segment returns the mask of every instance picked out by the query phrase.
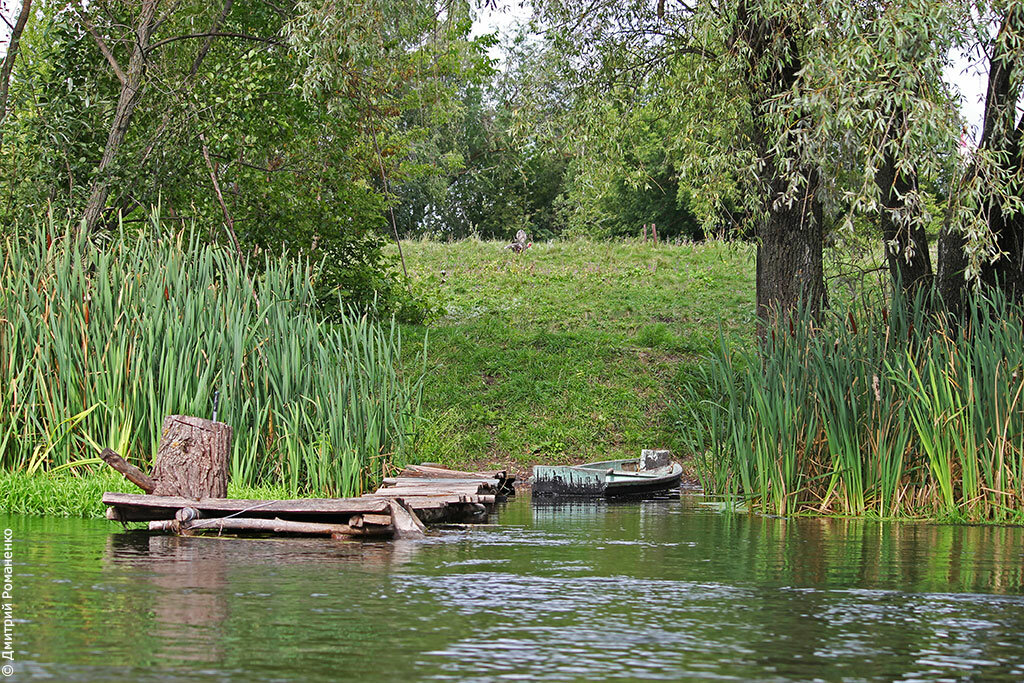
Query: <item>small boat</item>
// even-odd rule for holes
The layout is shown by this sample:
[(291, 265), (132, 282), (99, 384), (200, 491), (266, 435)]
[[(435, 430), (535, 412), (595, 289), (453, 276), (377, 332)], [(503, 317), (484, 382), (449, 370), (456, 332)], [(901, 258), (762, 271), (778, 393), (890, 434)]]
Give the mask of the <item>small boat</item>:
[(660, 492), (679, 487), (683, 467), (669, 460), (669, 451), (644, 450), (640, 458), (605, 461), (572, 466), (534, 466), (533, 471), (532, 491), (534, 495), (589, 496), (602, 497), (631, 496)]

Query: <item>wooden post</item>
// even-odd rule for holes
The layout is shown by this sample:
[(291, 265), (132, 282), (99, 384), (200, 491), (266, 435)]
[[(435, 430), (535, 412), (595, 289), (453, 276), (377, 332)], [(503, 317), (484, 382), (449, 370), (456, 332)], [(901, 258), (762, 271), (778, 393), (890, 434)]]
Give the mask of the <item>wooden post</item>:
[(227, 497), (228, 463), (232, 434), (232, 428), (226, 424), (200, 418), (180, 415), (171, 415), (164, 419), (161, 438), (152, 479), (156, 480), (155, 496), (179, 496), (196, 500), (204, 498), (222, 498)]

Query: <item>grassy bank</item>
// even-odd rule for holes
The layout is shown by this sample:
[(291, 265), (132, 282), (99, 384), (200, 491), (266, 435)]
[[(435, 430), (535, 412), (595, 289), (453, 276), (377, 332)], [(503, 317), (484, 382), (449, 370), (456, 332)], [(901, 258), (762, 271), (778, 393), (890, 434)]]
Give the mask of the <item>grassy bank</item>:
[[(98, 470), (82, 475), (76, 475), (66, 471), (52, 474), (0, 471), (0, 512), (51, 516), (104, 518), (105, 506), (100, 502), (104, 492), (142, 493), (139, 489), (111, 469)], [(232, 482), (229, 486), (229, 497), (253, 499), (277, 499), (291, 497), (290, 491), (283, 485), (248, 486)]]
[(417, 444), (416, 458), (458, 467), (501, 466), (523, 471), (536, 462), (558, 463), (633, 456), (643, 447), (668, 447), (683, 453), (692, 418), (674, 400), (700, 378), (698, 367), (719, 344), (719, 325), (730, 344), (747, 346), (753, 330), (753, 257), (748, 246), (715, 242), (677, 245), (624, 242), (567, 241), (535, 244), (522, 255), (504, 249), (504, 243), (469, 240), (450, 244), (425, 241), (403, 242), (403, 249), (415, 290), (427, 297), (439, 313), (427, 327), (407, 327), (402, 332), (412, 348), (429, 329), (429, 358), (423, 398), (424, 430)]

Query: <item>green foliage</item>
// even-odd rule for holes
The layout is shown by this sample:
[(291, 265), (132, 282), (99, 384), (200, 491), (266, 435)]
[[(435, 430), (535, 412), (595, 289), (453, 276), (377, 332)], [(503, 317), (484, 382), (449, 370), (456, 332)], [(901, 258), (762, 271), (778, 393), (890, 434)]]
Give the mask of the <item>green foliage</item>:
[(1006, 522), (1024, 506), (1024, 414), (1020, 404), (1024, 385), (1024, 309), (1001, 298), (975, 300), (964, 320), (931, 313), (930, 302), (923, 294), (912, 302), (897, 302), (892, 311), (876, 308), (834, 310), (819, 327), (804, 309), (794, 320), (772, 327), (767, 342), (757, 351), (736, 351), (727, 343), (706, 375), (711, 395), (695, 398), (693, 415), (706, 431), (698, 463), (702, 482), (709, 492), (740, 497), (756, 509), (780, 515), (806, 511), (887, 517), (908, 515)]
[(333, 324), (317, 315), (314, 268), (305, 261), (264, 255), (259, 269), (238, 261), (230, 251), (202, 243), (196, 234), (160, 234), (155, 223), (151, 231), (121, 232), (100, 251), (73, 232), (38, 231), (5, 239), (0, 294), (0, 469), (44, 472), (91, 466), (99, 449), (109, 446), (147, 470), (151, 465), (166, 414), (208, 415), (214, 392), (220, 392), (219, 419), (234, 427), (231, 478), (242, 486), (284, 484), (291, 494), (356, 495), (409, 457), (419, 409), (420, 375), (414, 368), (407, 376), (398, 366), (403, 347), (398, 329), (346, 310)]

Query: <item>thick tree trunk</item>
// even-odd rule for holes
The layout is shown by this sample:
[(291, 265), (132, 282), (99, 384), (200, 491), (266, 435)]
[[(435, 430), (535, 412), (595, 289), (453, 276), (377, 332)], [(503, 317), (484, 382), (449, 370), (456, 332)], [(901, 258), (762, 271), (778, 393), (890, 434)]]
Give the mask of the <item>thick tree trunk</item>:
[(158, 0), (143, 0), (137, 27), (135, 32), (136, 40), (126, 73), (102, 158), (96, 171), (89, 198), (82, 216), (83, 228), (87, 235), (95, 230), (102, 216), (110, 190), (111, 181), (110, 172), (131, 122), (132, 116), (140, 98), (145, 74), (146, 54), (153, 28), (154, 19)]
[(0, 146), (2, 146), (3, 132), (2, 124), (6, 116), (10, 80), (14, 64), (18, 54), (20, 39), (29, 18), (32, 0), (23, 0), (21, 10), (12, 31), (5, 56), (0, 67)]
[[(802, 202), (795, 202), (789, 206), (780, 206), (769, 211), (759, 235), (756, 266), (756, 291), (759, 334), (763, 336), (763, 324), (777, 316), (787, 316), (802, 301), (812, 315), (817, 316), (825, 299), (823, 268), (823, 232), (817, 209)], [(813, 190), (809, 190), (808, 202), (814, 205)]]
[(161, 440), (152, 477), (156, 482), (156, 487), (152, 494), (162, 496), (178, 496), (194, 499), (227, 497), (228, 465), (232, 434), (231, 427), (222, 423), (195, 417), (172, 415), (164, 419)]
[(936, 277), (937, 289), (943, 308), (958, 319), (962, 313), (966, 288), (965, 271), (967, 263), (965, 249), (966, 243), (962, 232), (947, 224), (940, 234), (938, 241), (938, 271)]
[[(756, 274), (758, 336), (764, 338), (767, 323), (775, 316), (788, 316), (802, 302), (815, 317), (826, 300), (822, 263), (823, 241), (822, 209), (818, 196), (818, 178), (815, 169), (802, 167), (796, 158), (778, 158), (767, 111), (771, 100), (796, 87), (802, 66), (797, 37), (802, 30), (756, 4), (744, 0), (738, 4), (733, 42), (747, 46), (746, 84), (750, 94), (755, 145), (760, 157), (761, 188), (764, 216), (759, 226)], [(795, 197), (790, 182), (792, 172), (802, 175)]]

